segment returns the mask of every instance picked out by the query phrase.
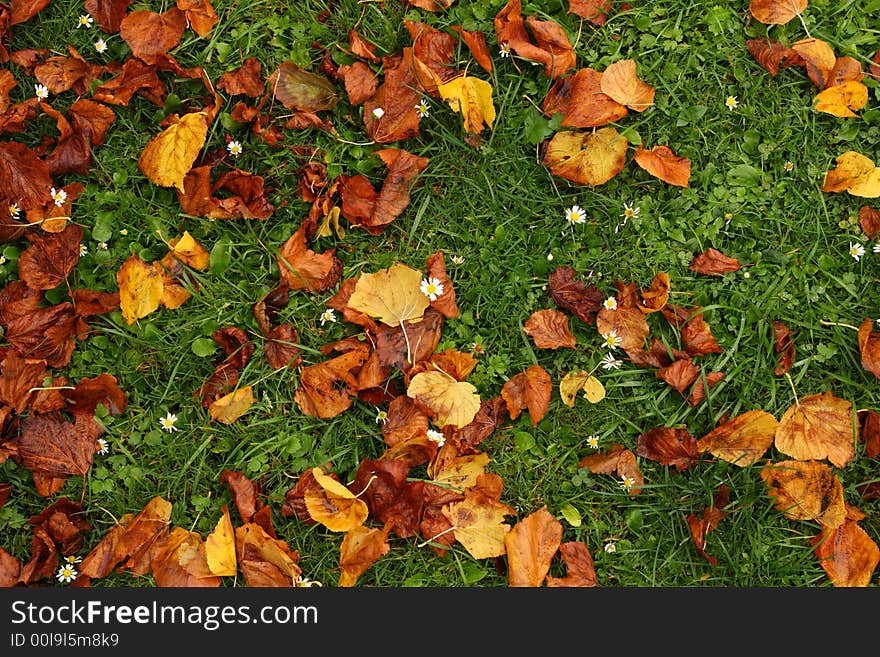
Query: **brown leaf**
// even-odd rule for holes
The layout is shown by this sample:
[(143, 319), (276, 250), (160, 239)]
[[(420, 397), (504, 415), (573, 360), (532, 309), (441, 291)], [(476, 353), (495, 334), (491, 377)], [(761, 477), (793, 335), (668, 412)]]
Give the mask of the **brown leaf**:
[(712, 566), (717, 566), (717, 559), (707, 554), (705, 550), (707, 534), (716, 528), (720, 520), (729, 513), (723, 509), (729, 504), (729, 488), (727, 484), (722, 484), (717, 487), (713, 500), (713, 504), (705, 509), (701, 518), (697, 518), (694, 514), (689, 514), (686, 519), (688, 523), (692, 539), (697, 550)]
[(654, 104), (654, 88), (638, 78), (636, 61), (631, 59), (622, 59), (607, 66), (601, 77), (601, 88), (602, 92), (617, 102), (636, 112), (643, 112)]
[(35, 16), (47, 6), (51, 0), (18, 0), (10, 3), (11, 11), (9, 18), (9, 25), (11, 26), (26, 22)]
[(375, 151), (389, 169), (380, 191), (376, 193), (366, 177), (361, 174), (353, 178), (343, 176), (339, 186), (339, 191), (342, 201), (341, 214), (353, 225), (360, 226), (372, 235), (378, 235), (396, 218), (406, 209), (410, 202), (410, 191), (415, 179), (428, 165), (428, 158), (416, 156), (402, 149), (396, 148), (386, 148)]
[(681, 337), (686, 351), (692, 358), (713, 353), (722, 353), (723, 349), (714, 337), (708, 324), (703, 318), (703, 314), (699, 308), (694, 308), (687, 311), (689, 316), (681, 330)]
[(304, 222), (287, 240), (278, 251), (277, 259), (282, 280), (286, 281), (292, 290), (304, 290), (314, 293), (322, 292), (334, 286), (340, 277), (342, 269), (342, 264), (335, 254), (335, 247), (320, 253), (313, 251), (306, 246), (308, 225)]
[(159, 77), (154, 67), (134, 57), (129, 57), (123, 64), (121, 72), (115, 77), (95, 88), (92, 93), (93, 100), (120, 106), (128, 106), (132, 97), (136, 94), (142, 96), (155, 105), (162, 106), (167, 95), (167, 90), (165, 85)]
[(315, 112), (332, 109), (338, 103), (339, 97), (335, 87), (326, 77), (306, 70), (291, 61), (281, 63), (275, 71), (268, 77), (268, 82), (273, 90), (274, 97), (287, 109), (293, 109), (304, 112)]
[(523, 409), (528, 410), (533, 426), (537, 426), (541, 419), (546, 415), (552, 391), (552, 381), (550, 375), (539, 365), (532, 365), (507, 380), (502, 387), (501, 395), (505, 402), (511, 419), (515, 420)]
[(826, 459), (839, 468), (845, 467), (854, 457), (852, 405), (848, 400), (837, 398), (830, 392), (805, 396), (786, 410), (779, 422), (774, 441), (776, 449), (790, 457), (802, 460), (817, 460)]
[(254, 522), (255, 516), (265, 507), (260, 497), (260, 488), (258, 484), (241, 473), (230, 469), (225, 469), (220, 473), (219, 482), (227, 485), (230, 491), (240, 517), (244, 524)]
[(363, 62), (359, 61), (355, 61), (350, 65), (344, 65), (339, 68), (339, 73), (343, 80), (348, 98), (349, 102), (352, 106), (358, 106), (374, 96), (378, 88), (378, 81), (377, 76), (369, 66)]
[(201, 37), (205, 37), (209, 35), (212, 29), (219, 20), (209, 0), (176, 0), (176, 7), (184, 12), (189, 26)]
[(211, 574), (206, 558), (204, 542), (198, 533), (189, 531), (181, 527), (174, 527), (167, 535), (157, 540), (153, 545), (150, 552), (150, 566), (156, 586), (161, 587), (191, 588), (196, 587), (218, 587), (221, 583), (220, 577)]
[(577, 272), (570, 266), (560, 266), (550, 275), (548, 280), (551, 298), (561, 309), (570, 313), (587, 324), (594, 324), (596, 314), (601, 308), (605, 296), (601, 289), (594, 285), (587, 285), (582, 281), (576, 279)]
[(596, 326), (598, 333), (606, 339), (613, 334), (620, 341), (618, 346), (628, 353), (633, 350), (639, 350), (643, 348), (645, 340), (651, 331), (644, 314), (638, 307), (632, 308), (626, 307), (618, 300), (617, 308), (612, 310), (606, 307), (601, 308), (596, 317)]
[(779, 424), (774, 416), (762, 410), (750, 410), (723, 422), (696, 442), (700, 452), (709, 452), (718, 458), (740, 467), (746, 467), (757, 463), (764, 455), (773, 443)]
[(84, 5), (85, 10), (94, 18), (96, 23), (104, 33), (109, 34), (117, 33), (120, 29), (122, 20), (125, 16), (131, 0), (85, 0)]
[(537, 347), (543, 349), (574, 348), (576, 344), (576, 339), (569, 329), (568, 316), (558, 310), (544, 309), (532, 313), (523, 326), (523, 331), (533, 339)]
[(20, 414), (29, 406), (34, 394), (34, 388), (41, 387), (42, 382), (46, 375), (46, 361), (41, 359), (28, 359), (20, 357), (14, 351), (7, 354), (0, 364), (2, 371), (0, 375), (0, 400)]
[(762, 67), (775, 77), (781, 68), (804, 65), (801, 56), (794, 50), (777, 40), (765, 37), (746, 40), (746, 46), (748, 51)]
[(148, 64), (155, 64), (161, 61), (160, 56), (164, 55), (177, 46), (187, 25), (187, 21), (185, 13), (176, 7), (171, 7), (166, 11), (159, 13), (148, 10), (136, 10), (128, 13), (120, 22), (120, 36), (130, 47), (132, 55), (142, 60)]
[(504, 537), (505, 550), (508, 564), (508, 582), (510, 587), (541, 587), (549, 571), (552, 560), (560, 547), (563, 530), (562, 525), (544, 506), (516, 523)]
[(826, 528), (835, 529), (844, 523), (846, 515), (843, 486), (829, 465), (815, 460), (789, 460), (770, 464), (761, 469), (760, 476), (767, 486), (769, 495), (774, 499), (774, 507), (789, 519), (816, 521)]
[(494, 18), (494, 23), (498, 44), (506, 44), (520, 56), (526, 59), (544, 64), (544, 72), (548, 77), (557, 78), (575, 66), (576, 62), (575, 52), (564, 29), (556, 22), (548, 20), (540, 20), (535, 16), (528, 16), (524, 23), (522, 16), (521, 0), (510, 0)]
[(416, 107), (421, 98), (416, 80), (411, 67), (405, 62), (412, 58), (412, 47), (403, 48), (402, 55), (383, 58), (384, 79), (373, 97), (364, 102), (363, 117), (367, 136), (377, 143), (384, 144), (401, 141), (418, 134), (420, 121), (420, 117)]
[(381, 60), (375, 54), (375, 50), (376, 46), (364, 38), (354, 29), (350, 29), (348, 34), (349, 36), (349, 48), (354, 55), (368, 60), (378, 64)]
[(443, 288), (443, 292), (438, 295), (436, 299), (430, 301), (430, 307), (438, 311), (446, 318), (456, 318), (461, 314), (455, 300), (455, 292), (451, 278), (447, 274), (444, 257), (443, 253), (438, 251), (428, 256), (426, 260), (427, 277), (436, 279)]
[(240, 66), (224, 73), (218, 79), (216, 84), (217, 88), (226, 92), (231, 95), (246, 95), (253, 98), (261, 96), (266, 89), (266, 84), (261, 75), (261, 64), (255, 57), (248, 57)]
[(580, 68), (571, 76), (558, 78), (550, 88), (541, 105), (541, 111), (550, 118), (555, 114), (562, 114), (560, 126), (576, 128), (600, 127), (619, 120), (628, 113), (627, 108), (610, 97), (601, 90), (601, 82), (603, 74), (591, 68)]
[(18, 583), (21, 570), (21, 563), (17, 558), (10, 554), (0, 547), (0, 588), (9, 588), (13, 587)]
[(70, 224), (60, 233), (28, 233), (27, 237), (31, 244), (19, 255), (19, 275), (31, 288), (39, 290), (49, 290), (58, 286), (65, 281), (79, 259), (83, 229), (75, 224)]
[(688, 269), (697, 273), (716, 276), (722, 276), (723, 274), (739, 270), (742, 266), (738, 260), (727, 256), (715, 249), (711, 247), (693, 258)]
[(94, 437), (78, 429), (76, 425), (64, 419), (60, 412), (35, 415), (29, 415), (21, 420), (21, 434), (17, 441), (18, 458), (23, 466), (29, 469), (60, 477), (71, 475), (85, 475), (91, 464), (96, 449)]
[(783, 25), (787, 23), (797, 16), (801, 15), (807, 7), (809, 0), (750, 0), (749, 7), (749, 11), (752, 16), (761, 23), (773, 25)]
[(678, 391), (683, 396), (685, 396), (685, 391), (697, 378), (700, 372), (699, 368), (695, 366), (690, 359), (679, 359), (674, 361), (668, 366), (660, 368), (655, 372), (656, 376)]
[(587, 467), (592, 472), (598, 474), (610, 474), (614, 473), (618, 475), (631, 496), (640, 494), (645, 481), (638, 465), (635, 453), (620, 444), (610, 445), (606, 451), (586, 456), (578, 462), (578, 467)]
[(870, 458), (876, 458), (880, 453), (880, 413), (870, 409), (862, 409), (857, 412), (857, 417), (859, 424), (859, 440), (865, 444), (865, 453)]
[(592, 556), (586, 544), (580, 541), (571, 541), (559, 544), (559, 553), (566, 565), (567, 574), (564, 578), (550, 577), (545, 578), (547, 587), (593, 587), (598, 586), (598, 580), (596, 575)]
[(880, 210), (867, 206), (862, 206), (859, 211), (858, 218), (860, 226), (868, 238), (872, 240), (876, 239), (880, 233)]
[(298, 552), (292, 550), (286, 542), (267, 533), (264, 528), (255, 523), (247, 523), (235, 528), (236, 554), (240, 570), (248, 587), (296, 587), (301, 577), (302, 571), (298, 564)]
[(780, 355), (773, 373), (778, 376), (785, 374), (791, 367), (793, 363), (795, 355), (795, 345), (789, 329), (783, 322), (777, 321), (773, 321), (774, 341), (774, 350)]
[(700, 459), (700, 453), (697, 446), (697, 441), (684, 427), (661, 427), (652, 429), (638, 436), (636, 454), (668, 466), (674, 466), (678, 471), (682, 471), (697, 464)]
[(553, 174), (578, 184), (598, 186), (613, 178), (622, 171), (625, 165), (628, 142), (615, 128), (608, 126), (593, 132), (560, 131), (555, 133), (546, 147), (542, 162)]
[(17, 203), (22, 211), (44, 206), (49, 200), (49, 191), (54, 184), (46, 164), (36, 153), (25, 145), (15, 141), (0, 142), (0, 180), (3, 180), (3, 189), (1, 193), (7, 201), (3, 204)]
[(301, 370), (299, 385), (294, 394), (294, 400), (304, 414), (322, 418), (334, 417), (349, 408), (353, 402), (352, 395), (356, 394), (356, 384), (353, 371), (362, 365), (367, 356), (364, 352), (351, 351), (324, 362), (305, 367)]
[(127, 405), (127, 397), (118, 384), (116, 377), (108, 373), (104, 373), (92, 378), (84, 377), (70, 390), (63, 390), (61, 394), (67, 403), (69, 412), (75, 414), (84, 414), (93, 415), (99, 403), (103, 405), (111, 415), (119, 415), (124, 411)]
[(491, 74), (493, 70), (492, 60), (488, 48), (484, 32), (478, 31), (468, 31), (464, 29), (459, 25), (451, 25), (450, 28), (457, 33), (465, 43), (471, 54), (477, 62), (487, 73)]
[(273, 328), (267, 333), (264, 348), (267, 360), (273, 369), (290, 368), (295, 367), (303, 361), (299, 344), (299, 335), (295, 327), (290, 324), (283, 324)]
[(872, 538), (856, 522), (848, 520), (835, 529), (825, 528), (814, 539), (814, 553), (835, 587), (870, 587), (873, 574), (880, 560), (880, 549)]
[(19, 355), (28, 358), (45, 359), (49, 367), (63, 367), (68, 364), (75, 346), (75, 339), (88, 329), (83, 327), (82, 318), (75, 314), (71, 303), (64, 302), (56, 305), (36, 309), (29, 314), (11, 319), (7, 326), (6, 338)]
[(870, 317), (866, 317), (859, 326), (858, 331), (858, 342), (860, 353), (862, 367), (867, 371), (875, 375), (875, 377), (880, 378), (880, 334), (874, 330), (874, 322)]
[(340, 576), (336, 586), (343, 587), (353, 587), (362, 574), (380, 558), (391, 550), (387, 540), (390, 529), (390, 525), (386, 525), (381, 529), (361, 526), (355, 527), (347, 531), (340, 545)]
[[(807, 38), (793, 43), (791, 48), (800, 55), (806, 68), (808, 76), (815, 86), (821, 90), (826, 88), (832, 76), (832, 72), (836, 63), (836, 57), (831, 46), (825, 41), (815, 38)], [(795, 0), (801, 2), (804, 0)]]
[(99, 76), (101, 71), (99, 66), (91, 65), (82, 58), (76, 50), (68, 45), (69, 56), (58, 55), (50, 57), (36, 65), (34, 69), (34, 75), (39, 82), (47, 87), (50, 93), (57, 95), (72, 89), (77, 94), (86, 94), (90, 86)]
[(691, 170), (691, 164), (688, 158), (676, 155), (668, 146), (654, 146), (651, 150), (646, 150), (639, 145), (633, 158), (638, 165), (656, 178), (675, 186), (688, 187)]

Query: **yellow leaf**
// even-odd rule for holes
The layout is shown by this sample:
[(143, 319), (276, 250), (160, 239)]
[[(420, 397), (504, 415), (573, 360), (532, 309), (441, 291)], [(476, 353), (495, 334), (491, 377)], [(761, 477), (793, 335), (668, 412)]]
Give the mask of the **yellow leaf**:
[(184, 231), (183, 235), (179, 238), (172, 239), (169, 243), (173, 256), (191, 268), (203, 271), (207, 269), (210, 255), (208, 251), (198, 243), (188, 231)]
[(359, 499), (341, 483), (324, 473), (322, 469), (315, 467), (311, 471), (321, 490), (307, 490), (304, 494), (304, 499), (308, 513), (312, 518), (332, 531), (341, 532), (347, 532), (363, 524), (368, 516), (369, 511), (366, 503)]
[(655, 89), (637, 77), (637, 63), (631, 59), (624, 59), (613, 63), (606, 68), (601, 77), (600, 86), (603, 93), (617, 102), (637, 112), (642, 112), (649, 108), (654, 102)]
[(822, 192), (834, 192), (851, 191), (854, 186), (861, 192), (855, 195), (868, 196), (872, 184), (871, 179), (877, 179), (877, 167), (871, 159), (855, 151), (847, 151), (836, 157), (836, 166), (827, 172), (821, 188)]
[(205, 550), (207, 562), (211, 573), (217, 576), (234, 576), (237, 571), (237, 563), (235, 547), (235, 536), (229, 513), (228, 507), (223, 505), (223, 514), (217, 523), (214, 529), (205, 539)]
[(190, 170), (204, 144), (207, 134), (209, 121), (206, 111), (187, 113), (148, 142), (138, 160), (138, 166), (153, 183), (163, 187), (176, 187), (181, 193), (185, 193), (183, 182), (186, 175)]
[(853, 110), (861, 110), (868, 102), (868, 89), (861, 81), (849, 80), (841, 84), (830, 87), (822, 91), (813, 98), (813, 108), (818, 111), (830, 114), (839, 118), (854, 117), (858, 116)]
[(602, 383), (595, 376), (589, 376), (583, 386), (585, 398), (592, 403), (597, 403), (601, 401), (605, 398), (605, 389)]
[(390, 267), (372, 274), (368, 273), (360, 275), (348, 303), (349, 307), (378, 319), (389, 326), (399, 326), (405, 321), (417, 321), (422, 319), (424, 312), (430, 304), (429, 298), (421, 292), (422, 273), (401, 263), (396, 263)]
[(429, 464), (429, 474), (436, 483), (462, 490), (476, 485), (478, 477), (485, 473), (485, 467), (489, 461), (489, 454), (481, 452), (476, 454), (457, 456), (451, 461), (443, 463), (442, 467), (438, 472), (431, 474), (432, 469)]
[(847, 190), (850, 195), (867, 198), (875, 198), (880, 197), (880, 168), (876, 167), (864, 176), (856, 180)]
[(339, 222), (339, 218), (341, 211), (340, 207), (334, 205), (325, 216), (320, 226), (315, 233), (314, 238), (327, 237), (331, 237), (334, 231), (339, 238), (343, 238), (346, 232), (344, 228)]
[(605, 127), (593, 132), (562, 131), (555, 134), (548, 144), (543, 161), (553, 174), (579, 184), (594, 186), (605, 183), (622, 171), (625, 165), (628, 146), (628, 141), (612, 127)]
[(252, 390), (252, 386), (246, 386), (225, 395), (211, 403), (209, 407), (209, 413), (212, 420), (216, 420), (224, 424), (231, 424), (244, 414), (255, 401)]
[(504, 522), (505, 515), (515, 515), (515, 510), (509, 506), (494, 499), (476, 489), (467, 489), (464, 494), (464, 501), (448, 504), (442, 507), (442, 513), (453, 526), (455, 539), (461, 543), (473, 558), (481, 559), (500, 556), (506, 553), (505, 538), (512, 528)]
[(471, 384), (465, 381), (458, 381), (442, 371), (428, 371), (416, 374), (411, 380), (407, 390), (407, 395), (425, 405), (433, 415), (436, 424), (441, 427), (451, 424), (458, 428), (464, 427), (473, 420), (480, 408), (481, 402), (477, 389)]
[(438, 85), (438, 90), (442, 98), (448, 103), (452, 110), (463, 115), (465, 131), (470, 134), (477, 134), (482, 132), (484, 123), (491, 129), (496, 113), (492, 100), (492, 87), (487, 81), (477, 78), (464, 75), (455, 78), (445, 83)]
[(128, 324), (132, 324), (157, 309), (163, 294), (164, 285), (160, 273), (151, 265), (133, 254), (125, 262), (119, 270), (116, 275), (120, 296), (120, 309)]

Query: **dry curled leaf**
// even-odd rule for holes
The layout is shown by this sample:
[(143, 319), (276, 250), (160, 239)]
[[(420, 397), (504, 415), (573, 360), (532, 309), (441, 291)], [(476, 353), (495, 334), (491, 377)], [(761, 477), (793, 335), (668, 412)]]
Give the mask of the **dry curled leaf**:
[(604, 71), (601, 78), (601, 91), (615, 101), (637, 112), (643, 112), (654, 104), (654, 88), (639, 78), (637, 74), (637, 65), (634, 59), (623, 59), (609, 65)]
[(639, 145), (633, 158), (638, 165), (656, 178), (675, 186), (688, 187), (691, 170), (691, 163), (688, 158), (676, 155), (669, 147), (662, 145), (656, 146), (649, 150), (644, 149)]
[(576, 344), (576, 339), (569, 329), (568, 316), (558, 310), (550, 309), (545, 309), (533, 312), (523, 326), (523, 331), (533, 339), (537, 347), (544, 349), (574, 348)]
[(537, 425), (546, 414), (548, 408), (552, 390), (552, 383), (550, 375), (539, 365), (533, 365), (511, 377), (502, 387), (501, 395), (505, 402), (511, 419), (516, 419), (524, 408), (528, 410), (533, 426)]
[(674, 466), (679, 472), (697, 464), (700, 459), (700, 453), (697, 445), (697, 441), (684, 427), (662, 427), (652, 429), (639, 435), (637, 440), (636, 455), (656, 461), (664, 465)]
[(340, 482), (324, 473), (321, 468), (312, 468), (311, 473), (318, 484), (317, 488), (305, 490), (304, 499), (307, 510), (312, 518), (332, 531), (339, 532), (346, 532), (363, 524), (369, 513), (366, 503), (357, 497)]
[(562, 524), (544, 506), (516, 523), (505, 536), (504, 540), (508, 566), (508, 582), (510, 587), (538, 587), (542, 586), (555, 556), (560, 546), (563, 530)]
[(716, 276), (720, 276), (730, 272), (738, 271), (742, 266), (738, 259), (727, 256), (715, 248), (710, 247), (703, 252), (695, 256), (690, 263), (689, 270), (697, 273)]
[(593, 132), (560, 131), (555, 134), (547, 145), (542, 162), (553, 174), (579, 184), (598, 186), (613, 178), (622, 171), (625, 165), (628, 142), (615, 128), (608, 126)]

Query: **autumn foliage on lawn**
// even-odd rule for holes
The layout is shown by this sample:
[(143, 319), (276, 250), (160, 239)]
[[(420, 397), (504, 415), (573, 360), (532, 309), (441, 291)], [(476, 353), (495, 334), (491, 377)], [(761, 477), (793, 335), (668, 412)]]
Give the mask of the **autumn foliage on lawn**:
[[(63, 114), (47, 100), (10, 101), (17, 83), (9, 71), (0, 71), (0, 133), (16, 136), (42, 117), (49, 117), (57, 132), (33, 148), (11, 138), (0, 143), (0, 241), (26, 244), (18, 261), (18, 279), (0, 289), (0, 319), (6, 344), (0, 347), (0, 457), (30, 471), (38, 495), (52, 499), (70, 477), (87, 477), (103, 431), (99, 406), (114, 416), (126, 410), (127, 396), (111, 372), (70, 382), (63, 370), (92, 333), (89, 318), (117, 310), (129, 325), (157, 312), (180, 312), (199, 289), (197, 274), (209, 270), (209, 250), (186, 231), (168, 238), (166, 255), (149, 263), (133, 252), (117, 270), (115, 290), (77, 289), (73, 276), (84, 234), (73, 210), (84, 186), (63, 181), (66, 174), (87, 174), (117, 117), (136, 96), (163, 108), (172, 77), (200, 85), (187, 105), (157, 125), (136, 160), (151, 184), (172, 190), (183, 215), (222, 221), (266, 221), (277, 211), (262, 175), (235, 166), (226, 147), (205, 148), (222, 108), (263, 143), (306, 162), (297, 168), (298, 193), (310, 210), (274, 253), (279, 273), (275, 287), (250, 305), (257, 332), (241, 326), (223, 326), (210, 336), (221, 349), (213, 371), (191, 395), (212, 421), (230, 425), (248, 414), (256, 393), (241, 374), (253, 357), (298, 374), (292, 395), (298, 414), (322, 420), (334, 418), (361, 402), (383, 409), (381, 455), (358, 462), (352, 481), (344, 481), (332, 463), (316, 463), (300, 472), (276, 509), (259, 483), (228, 469), (217, 480), (229, 488), (236, 510), (224, 506), (207, 536), (171, 522), (174, 501), (157, 496), (121, 517), (102, 537), (92, 538), (93, 524), (74, 499), (55, 498), (33, 519), (30, 558), (23, 563), (0, 546), (0, 586), (36, 586), (53, 576), (62, 558), (92, 544), (79, 566), (78, 587), (118, 572), (152, 576), (157, 586), (215, 587), (240, 576), (245, 586), (308, 586), (297, 551), (274, 529), (273, 514), (325, 529), (339, 543), (338, 587), (350, 587), (398, 541), (414, 541), (441, 556), (458, 545), (475, 559), (494, 559), (511, 586), (588, 587), (600, 584), (587, 543), (564, 540), (564, 527), (546, 505), (531, 511), (513, 508), (484, 444), (522, 416), (535, 428), (547, 415), (555, 393), (566, 407), (604, 401), (606, 388), (594, 369), (553, 373), (530, 364), (487, 395), (468, 380), (478, 362), (472, 353), (440, 347), (445, 322), (461, 315), (444, 252), (348, 276), (335, 247), (318, 250), (317, 239), (359, 230), (377, 237), (404, 214), (430, 160), (406, 149), (420, 130), (422, 98), (439, 101), (459, 118), (465, 144), (478, 149), (498, 117), (489, 77), (494, 69), (485, 33), (404, 20), (409, 45), (385, 55), (353, 28), (347, 36), (352, 63), (339, 66), (327, 54), (312, 71), (286, 60), (269, 72), (253, 57), (213, 81), (202, 67), (183, 68), (170, 53), (184, 38), (209, 38), (219, 19), (208, 1), (179, 0), (162, 11), (130, 10), (127, 0), (87, 0), (84, 5), (105, 34), (118, 34), (131, 50), (125, 61), (95, 64), (70, 47), (67, 54), (12, 50), (16, 26), (33, 18), (48, 2), (0, 3), (0, 63), (12, 62), (55, 96), (70, 91), (80, 96)], [(788, 519), (818, 524), (813, 551), (834, 586), (867, 586), (880, 559), (880, 550), (859, 524), (865, 514), (846, 502), (838, 471), (852, 464), (858, 439), (871, 459), (880, 455), (880, 415), (823, 390), (800, 397), (778, 417), (762, 409), (745, 410), (696, 437), (684, 426), (646, 428), (632, 448), (620, 443), (579, 456), (578, 467), (618, 480), (632, 498), (649, 489), (639, 458), (682, 472), (716, 459), (756, 471), (778, 511)], [(621, 174), (629, 163), (671, 187), (689, 187), (692, 163), (670, 144), (632, 145), (618, 127), (654, 106), (656, 89), (634, 58), (620, 58), (600, 70), (582, 64), (566, 30), (555, 21), (522, 13), (521, 0), (509, 0), (494, 18), (495, 41), (540, 68), (548, 89), (538, 108), (547, 120), (558, 116), (560, 129), (539, 145), (539, 166), (577, 186), (598, 187)], [(703, 307), (671, 302), (679, 284), (662, 270), (646, 281), (614, 280), (613, 302), (571, 266), (561, 265), (548, 275), (546, 305), (526, 318), (522, 330), (537, 350), (575, 350), (584, 331), (693, 407), (703, 404), (726, 376), (712, 359), (724, 353)], [(868, 100), (860, 62), (811, 37), (786, 45), (765, 37), (747, 42), (748, 51), (771, 76), (788, 67), (800, 67), (818, 90), (812, 106), (839, 119), (854, 118)], [(381, 183), (357, 172), (331, 176), (312, 147), (286, 145), (287, 134), (307, 129), (336, 134), (328, 112), (348, 102), (384, 167)], [(302, 353), (297, 328), (277, 319), (294, 294), (319, 295), (347, 326), (347, 336), (320, 347), (320, 358)], [(866, 197), (880, 197), (880, 167), (853, 149), (840, 154), (820, 190)], [(722, 484), (701, 514), (683, 514), (696, 552), (714, 566), (711, 535), (737, 508), (736, 491)], [(749, 14), (760, 23), (782, 26), (806, 10), (808, 1), (751, 0)], [(721, 278), (748, 265), (709, 246), (690, 261), (692, 274)], [(880, 339), (871, 318), (864, 318), (856, 338), (863, 368), (880, 378)], [(779, 321), (773, 323), (774, 376), (786, 376), (795, 358), (795, 335)], [(572, 0), (567, 11), (598, 27), (604, 24), (617, 2)], [(867, 235), (878, 235), (877, 210), (863, 206), (858, 218)], [(408, 0), (409, 5), (432, 13), (446, 10), (454, 0)], [(65, 300), (50, 304), (45, 292), (63, 287)], [(0, 506), (16, 491), (0, 483)], [(676, 336), (675, 348), (662, 341), (660, 328)], [(459, 49), (470, 59), (462, 69)]]

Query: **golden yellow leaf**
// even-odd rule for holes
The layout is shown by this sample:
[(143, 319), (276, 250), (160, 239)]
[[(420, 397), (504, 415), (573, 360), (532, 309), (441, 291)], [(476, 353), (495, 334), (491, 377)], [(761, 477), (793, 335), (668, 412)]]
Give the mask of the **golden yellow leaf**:
[(216, 420), (224, 424), (231, 424), (248, 411), (248, 410), (255, 400), (252, 390), (252, 386), (244, 386), (212, 402), (209, 407), (209, 413), (212, 420)]
[(177, 259), (191, 268), (202, 271), (207, 270), (210, 256), (208, 251), (200, 244), (195, 239), (188, 231), (184, 231), (183, 235), (179, 238), (175, 238), (169, 241), (170, 249), (171, 254)]
[(431, 475), (432, 469), (429, 464), (429, 473), (434, 481), (441, 485), (453, 487), (459, 490), (464, 490), (476, 485), (478, 477), (485, 473), (485, 467), (489, 461), (489, 455), (484, 452), (459, 456), (448, 462), (444, 462), (439, 470)]
[(208, 566), (212, 574), (219, 576), (234, 576), (237, 571), (237, 563), (235, 547), (235, 535), (228, 508), (225, 504), (222, 510), (222, 515), (214, 529), (205, 539), (205, 550)]
[(631, 59), (624, 59), (613, 63), (606, 68), (601, 77), (601, 91), (615, 101), (637, 112), (642, 112), (649, 108), (654, 102), (655, 89), (637, 77), (637, 63)]
[(702, 452), (709, 452), (718, 458), (741, 467), (752, 465), (760, 459), (773, 443), (779, 423), (773, 415), (762, 410), (751, 410), (743, 413), (721, 424), (697, 441), (697, 448)]
[(354, 527), (346, 532), (340, 546), (340, 558), (339, 562), (340, 574), (338, 582), (338, 587), (351, 587), (355, 585), (359, 577), (382, 556), (388, 553), (390, 549), (387, 539), (390, 529), (390, 524), (381, 529), (358, 526)]
[(367, 505), (363, 500), (359, 499), (341, 483), (324, 473), (322, 468), (312, 468), (311, 472), (320, 487), (320, 490), (309, 489), (304, 494), (304, 499), (308, 513), (312, 518), (332, 531), (341, 532), (347, 532), (363, 524), (369, 513)]
[(870, 158), (855, 151), (847, 151), (836, 157), (836, 166), (827, 172), (821, 188), (822, 192), (839, 192), (846, 191), (852, 195), (871, 198), (880, 196), (880, 170)]
[(462, 75), (437, 86), (438, 90), (442, 98), (448, 103), (452, 110), (462, 114), (465, 130), (470, 134), (479, 134), (483, 129), (484, 124), (491, 128), (497, 114), (492, 101), (492, 86), (484, 80), (466, 75)]
[(854, 117), (859, 116), (853, 111), (861, 109), (868, 103), (868, 89), (861, 81), (850, 80), (837, 85), (827, 88), (816, 95), (813, 100), (813, 108), (818, 111), (830, 114), (839, 118)]
[(562, 401), (569, 407), (573, 407), (578, 392), (583, 391), (586, 399), (592, 403), (597, 403), (605, 398), (605, 389), (602, 383), (588, 372), (584, 371), (573, 371), (566, 374), (560, 382), (559, 386), (559, 390)]
[(808, 4), (808, 0), (750, 0), (749, 9), (752, 16), (761, 23), (775, 25), (779, 25), (786, 24), (805, 10)]
[(424, 312), (430, 303), (429, 297), (422, 292), (420, 287), (423, 276), (421, 272), (401, 263), (395, 263), (390, 268), (381, 270), (375, 273), (366, 273), (359, 276), (353, 292), (348, 300), (348, 307), (376, 318), (390, 326), (399, 326), (405, 321), (418, 321), (422, 319)]
[(835, 397), (831, 392), (806, 396), (786, 410), (779, 422), (774, 441), (776, 449), (790, 457), (801, 460), (819, 460), (827, 458), (833, 465), (843, 468), (854, 458), (854, 434), (851, 402), (847, 400)]
[(149, 141), (138, 159), (138, 165), (142, 172), (154, 183), (163, 187), (176, 187), (181, 193), (185, 193), (183, 181), (186, 175), (190, 170), (205, 142), (209, 125), (208, 115), (206, 111), (187, 113)]
[(553, 174), (579, 184), (595, 186), (605, 183), (622, 171), (625, 165), (628, 141), (612, 127), (605, 127), (593, 132), (560, 131), (556, 133), (548, 144), (543, 161)]
[(504, 555), (506, 550), (505, 538), (511, 529), (510, 525), (504, 523), (505, 516), (515, 514), (515, 509), (475, 489), (465, 490), (463, 501), (443, 505), (442, 513), (453, 526), (454, 536), (476, 560)]
[(505, 546), (508, 563), (508, 579), (510, 587), (538, 587), (542, 585), (560, 545), (563, 531), (562, 524), (550, 513), (546, 505), (517, 522), (505, 537)]
[(128, 324), (132, 324), (141, 318), (149, 314), (158, 308), (163, 294), (164, 285), (160, 273), (152, 266), (134, 254), (129, 257), (118, 271), (116, 276), (120, 297), (120, 309)]
[(583, 388), (585, 398), (592, 403), (597, 403), (603, 400), (605, 397), (606, 392), (603, 384), (594, 376), (589, 376), (585, 382)]
[(760, 476), (768, 487), (770, 496), (774, 498), (774, 507), (789, 519), (815, 521), (834, 530), (846, 521), (846, 508), (842, 484), (829, 465), (818, 461), (790, 460), (768, 464), (761, 470)]
[(481, 401), (476, 387), (465, 381), (458, 381), (443, 371), (428, 371), (419, 373), (412, 377), (407, 389), (407, 395), (425, 405), (433, 416), (436, 424), (441, 427), (451, 424), (457, 428), (463, 427), (473, 420), (480, 408)]
[(338, 238), (343, 238), (346, 232), (345, 229), (339, 221), (341, 210), (339, 206), (333, 205), (323, 219), (319, 227), (316, 231), (314, 236), (315, 238), (326, 237), (331, 237), (335, 233)]
[(880, 197), (880, 168), (876, 167), (866, 175), (855, 181), (847, 190), (850, 195), (867, 198), (875, 198)]

